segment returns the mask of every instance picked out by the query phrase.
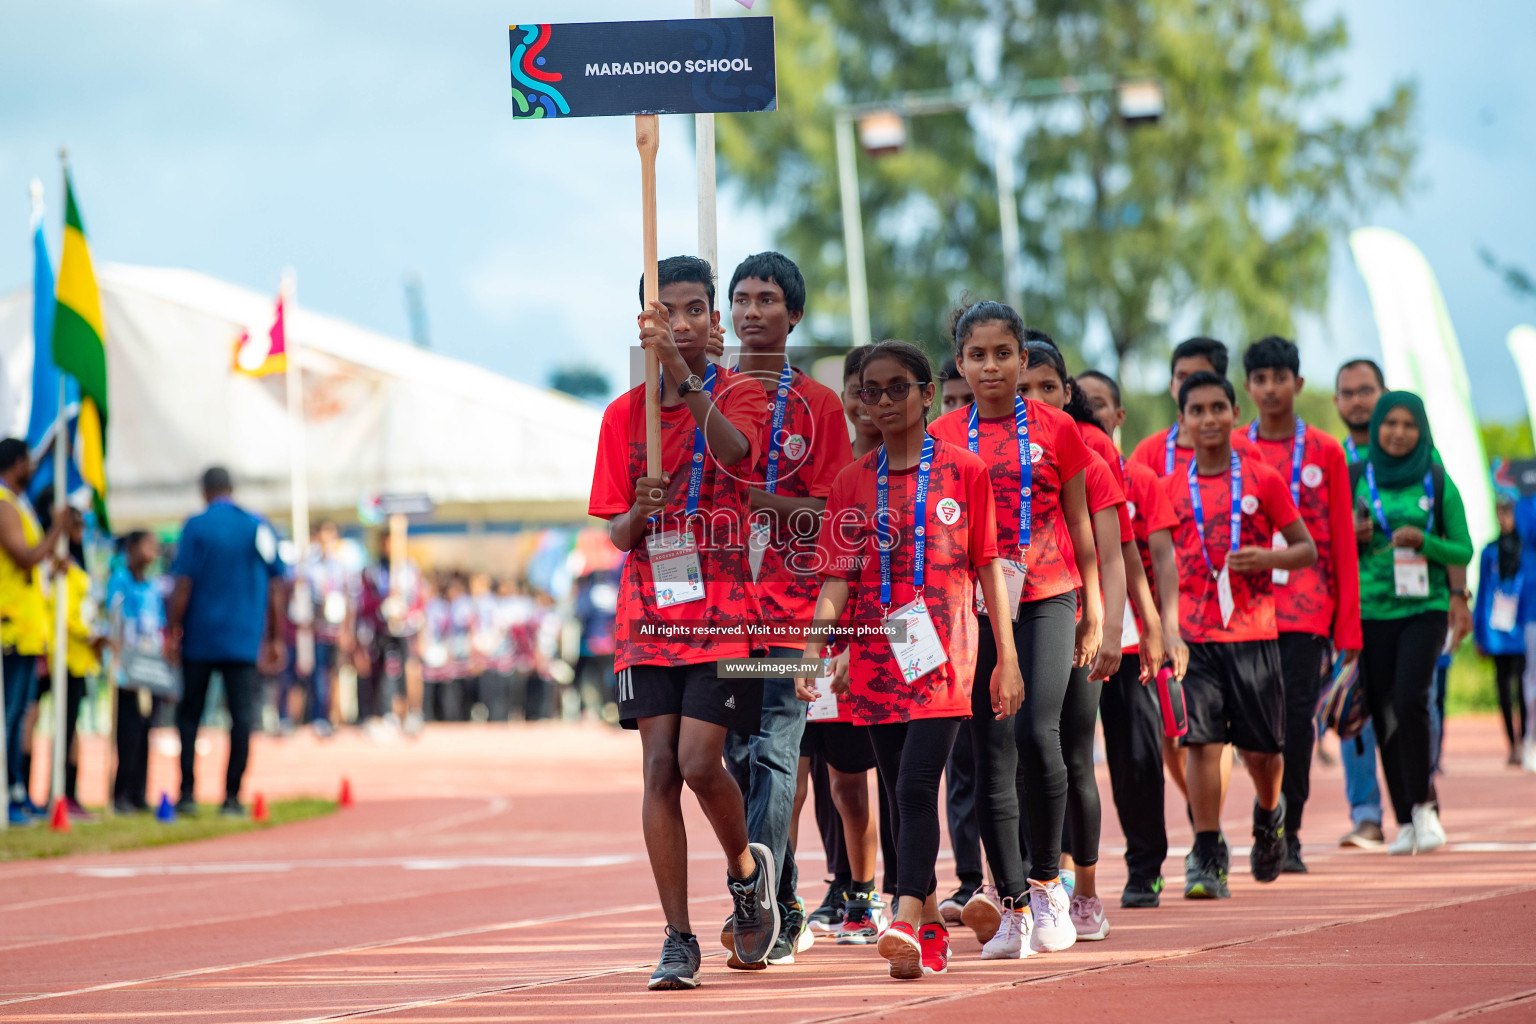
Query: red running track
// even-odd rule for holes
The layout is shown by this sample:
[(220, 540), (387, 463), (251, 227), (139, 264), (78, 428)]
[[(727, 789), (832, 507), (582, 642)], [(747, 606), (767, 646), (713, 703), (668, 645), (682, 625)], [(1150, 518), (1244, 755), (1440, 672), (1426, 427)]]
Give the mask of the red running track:
[[(416, 741), (374, 744), (359, 734), (258, 741), (247, 797), (333, 792), (343, 773), (352, 779), (359, 805), (327, 819), (224, 839), (120, 854), (0, 864), (0, 1021), (286, 1022), (369, 1019), (397, 1022), (577, 1020), (687, 1020), (1000, 1019), (1039, 1014), (1044, 1020), (1313, 1021), (1460, 1021), (1499, 1024), (1536, 1020), (1536, 778), (1504, 767), (1498, 726), (1491, 718), (1452, 721), (1446, 775), (1439, 784), (1451, 846), (1424, 858), (1396, 858), (1332, 845), (1348, 825), (1338, 768), (1317, 768), (1303, 836), (1312, 873), (1258, 887), (1238, 862), (1231, 901), (1193, 904), (1171, 895), (1158, 910), (1118, 910), (1124, 867), (1107, 785), (1101, 887), (1113, 928), (1109, 940), (1020, 961), (981, 963), (974, 940), (958, 934), (950, 974), (903, 985), (889, 980), (872, 948), (818, 944), (793, 965), (750, 974), (730, 972), (708, 938), (727, 913), (721, 857), (701, 816), (690, 806), (695, 927), (706, 939), (705, 984), (693, 993), (650, 993), (643, 987), (662, 934), (639, 829), (638, 740), (600, 727), (436, 727)], [(1224, 826), (1237, 843), (1246, 835), (1251, 791), (1237, 773)], [(820, 899), (818, 851), (806, 850), (805, 896)], [(1171, 840), (1188, 845), (1182, 808), (1169, 800)], [(217, 780), (221, 744), (214, 742), (201, 776)], [(167, 784), (174, 776), (161, 749), (153, 778)], [(1175, 888), (1183, 848), (1176, 848), (1165, 867)]]

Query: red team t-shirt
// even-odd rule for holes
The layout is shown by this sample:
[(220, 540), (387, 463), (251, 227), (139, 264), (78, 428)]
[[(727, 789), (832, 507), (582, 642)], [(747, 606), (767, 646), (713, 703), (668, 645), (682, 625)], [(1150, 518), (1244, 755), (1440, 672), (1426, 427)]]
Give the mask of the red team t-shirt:
[[(1127, 497), (1127, 509), (1131, 516), (1132, 529), (1154, 604), (1160, 607), (1149, 544), (1150, 535), (1161, 530), (1173, 531), (1179, 523), (1171, 502), (1160, 481), (1146, 466), (1136, 463), (1127, 463), (1125, 470)], [(1126, 645), (1122, 653), (1136, 653), (1139, 649), (1137, 645)], [(1139, 636), (1144, 626), (1137, 614), (1136, 621)], [(1136, 614), (1134, 604), (1131, 613)]]
[[(782, 427), (776, 493), (788, 497), (826, 498), (838, 473), (853, 460), (841, 396), (795, 369), (789, 388)], [(771, 542), (763, 555), (757, 579), (757, 590), (765, 623), (808, 622), (812, 617), (821, 582), (814, 563), (820, 517), (807, 513), (789, 518), (759, 516), (773, 527)], [(765, 489), (771, 448), (772, 418), (775, 395), (765, 396), (767, 412), (758, 441), (756, 461), (752, 473), (752, 485)], [(804, 649), (804, 644), (774, 638), (770, 646)]]
[[(1278, 631), (1308, 633), (1330, 637), (1339, 648), (1359, 649), (1361, 641), (1358, 552), (1354, 541), (1353, 509), (1347, 460), (1341, 443), (1309, 424), (1304, 431), (1298, 508), (1317, 548), (1317, 562), (1304, 569), (1290, 571), (1287, 582), (1275, 590)], [(1252, 446), (1262, 460), (1279, 474), (1288, 489), (1293, 481), (1294, 436), (1282, 440), (1248, 439), (1248, 428), (1233, 432)]]
[[(647, 636), (638, 629), (642, 623), (701, 622), (717, 626), (762, 620), (759, 601), (751, 580), (746, 541), (749, 511), (747, 467), (756, 465), (768, 410), (762, 387), (756, 379), (719, 366), (714, 393), (715, 406), (745, 437), (751, 447), (739, 473), (720, 465), (706, 449), (698, 514), (689, 525), (698, 546), (706, 598), (661, 609), (656, 608), (648, 547), (643, 539), (625, 558), (615, 622), (615, 669), (644, 665), (672, 666), (705, 663), (721, 658), (749, 656), (748, 642), (694, 637), (666, 638)], [(643, 384), (620, 396), (606, 408), (601, 427), (588, 514), (608, 519), (633, 507), (635, 480), (646, 475), (645, 389)], [(662, 408), (662, 467), (672, 475), (661, 529), (680, 529), (686, 512), (688, 480), (696, 423), (685, 403)]]
[[(851, 722), (862, 725), (893, 723), (925, 718), (968, 717), (978, 641), (978, 624), (972, 608), (976, 569), (987, 565), (998, 555), (998, 527), (987, 466), (963, 447), (935, 440), (929, 483), (923, 596), (937, 635), (950, 660), (912, 683), (905, 682), (887, 641), (877, 636), (850, 643), (850, 690), (845, 700)], [(846, 467), (833, 482), (818, 550), (823, 576), (847, 579), (850, 588), (848, 623), (875, 624), (913, 599), (914, 509), (917, 467), (889, 474), (888, 493), (891, 547), (891, 603), (888, 610), (881, 607), (876, 481), (879, 448)]]
[[(998, 556), (1025, 563), (1027, 572), (1021, 600), (1034, 602), (1081, 587), (1068, 528), (1059, 501), (1063, 484), (1088, 468), (1091, 455), (1069, 415), (1036, 400), (1026, 400), (1031, 456), (1031, 542), (1027, 551), (1019, 552), (1020, 469), (1014, 415), (996, 419), (978, 418), (978, 453), (988, 470), (996, 507), (997, 532), (996, 543)], [(970, 408), (965, 407), (941, 416), (928, 427), (931, 435), (966, 451)]]
[[(1197, 477), (1206, 522), (1205, 541), (1210, 567), (1201, 553), (1201, 540), (1194, 522), (1187, 469), (1161, 481), (1179, 522), (1173, 533), (1180, 580), (1180, 631), (1187, 643), (1234, 642), (1277, 638), (1275, 607), (1270, 571), (1230, 574), (1234, 608), (1230, 623), (1223, 628), (1214, 571), (1223, 569), (1230, 546), (1231, 473), (1227, 466), (1216, 475)], [(1241, 462), (1242, 488), (1240, 546), (1270, 546), (1273, 534), (1300, 518), (1286, 485), (1276, 473), (1256, 457), (1244, 457)]]

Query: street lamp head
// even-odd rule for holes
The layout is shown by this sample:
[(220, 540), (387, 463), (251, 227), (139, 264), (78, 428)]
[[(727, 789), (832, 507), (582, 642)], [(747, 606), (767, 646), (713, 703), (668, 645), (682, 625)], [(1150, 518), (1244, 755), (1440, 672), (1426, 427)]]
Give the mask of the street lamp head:
[(906, 140), (905, 122), (901, 115), (892, 110), (873, 112), (859, 119), (858, 126), (860, 144), (867, 154), (874, 156), (894, 154), (902, 149)]
[(1164, 96), (1160, 83), (1150, 80), (1123, 82), (1116, 88), (1120, 115), (1126, 125), (1132, 127), (1156, 124), (1162, 115), (1164, 108)]

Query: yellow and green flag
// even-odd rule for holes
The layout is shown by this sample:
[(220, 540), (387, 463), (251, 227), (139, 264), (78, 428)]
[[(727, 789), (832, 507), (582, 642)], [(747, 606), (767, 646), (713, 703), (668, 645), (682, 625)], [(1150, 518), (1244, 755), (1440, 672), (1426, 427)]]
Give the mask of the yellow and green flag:
[(52, 349), (56, 365), (79, 382), (81, 402), (78, 420), (79, 461), (81, 477), (94, 489), (97, 519), (103, 530), (109, 529), (105, 508), (105, 445), (109, 405), (104, 330), (101, 303), (83, 223), (73, 193), (72, 184), (66, 171), (66, 215), (61, 264), (57, 282), (57, 302), (53, 328)]

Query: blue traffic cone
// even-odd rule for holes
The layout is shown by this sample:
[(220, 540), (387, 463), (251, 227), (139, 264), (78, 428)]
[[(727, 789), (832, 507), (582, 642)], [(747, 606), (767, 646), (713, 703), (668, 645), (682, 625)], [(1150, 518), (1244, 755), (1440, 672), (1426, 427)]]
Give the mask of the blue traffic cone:
[(161, 800), (156, 812), (156, 820), (162, 823), (174, 823), (177, 819), (177, 815), (168, 793), (162, 792)]

